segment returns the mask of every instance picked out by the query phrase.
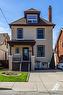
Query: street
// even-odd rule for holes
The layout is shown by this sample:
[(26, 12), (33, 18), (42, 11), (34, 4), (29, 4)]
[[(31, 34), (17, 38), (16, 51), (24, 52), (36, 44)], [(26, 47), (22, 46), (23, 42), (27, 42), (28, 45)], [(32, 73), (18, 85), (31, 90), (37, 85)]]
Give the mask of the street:
[(63, 92), (26, 92), (14, 91), (0, 91), (0, 95), (63, 95)]

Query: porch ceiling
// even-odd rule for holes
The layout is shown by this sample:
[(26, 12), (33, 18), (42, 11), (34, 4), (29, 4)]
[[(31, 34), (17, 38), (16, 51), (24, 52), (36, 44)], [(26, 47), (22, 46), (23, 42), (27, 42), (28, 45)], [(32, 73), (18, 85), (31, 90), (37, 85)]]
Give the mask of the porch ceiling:
[(35, 40), (11, 40), (9, 42), (8, 40), (8, 44), (11, 46), (16, 45), (29, 45), (34, 46), (36, 42)]

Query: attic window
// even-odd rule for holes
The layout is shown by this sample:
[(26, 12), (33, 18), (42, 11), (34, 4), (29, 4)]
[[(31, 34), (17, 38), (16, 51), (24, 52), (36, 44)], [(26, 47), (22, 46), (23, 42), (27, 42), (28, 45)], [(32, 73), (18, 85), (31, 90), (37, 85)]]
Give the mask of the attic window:
[(30, 23), (37, 23), (37, 15), (34, 15), (30, 14), (32, 15), (27, 15), (27, 22)]

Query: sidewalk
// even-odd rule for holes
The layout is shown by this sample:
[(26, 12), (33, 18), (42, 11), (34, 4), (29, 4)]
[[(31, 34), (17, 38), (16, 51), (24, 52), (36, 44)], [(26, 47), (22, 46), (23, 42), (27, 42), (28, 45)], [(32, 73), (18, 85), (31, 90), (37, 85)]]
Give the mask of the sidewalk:
[[(53, 88), (53, 92), (57, 90), (58, 91), (63, 91), (63, 72), (47, 72), (43, 73), (41, 72), (37, 72), (35, 73), (30, 73), (30, 75), (29, 82), (0, 82), (0, 88), (9, 88), (14, 91), (19, 91), (26, 92), (24, 91), (31, 92), (47, 92), (52, 91)], [(56, 86), (58, 83), (58, 87)]]
[[(30, 92), (34, 91), (32, 92), (38, 92), (42, 91), (42, 92), (46, 91), (46, 90), (41, 82), (40, 77), (39, 79), (38, 75), (35, 74), (37, 73), (33, 74), (34, 73), (30, 74), (29, 82), (0, 82), (0, 88), (7, 88), (8, 90), (8, 88), (15, 91), (29, 91), (27, 92), (32, 91)], [(34, 79), (34, 77), (35, 77), (35, 78)]]
[(0, 88), (4, 89), (5, 88), (10, 89), (16, 91), (34, 91), (32, 92), (42, 91), (43, 92), (47, 90), (42, 86), (44, 85), (40, 83), (42, 82), (37, 83), (36, 81), (36, 83), (32, 82), (13, 82), (15, 83), (11, 82), (0, 82)]

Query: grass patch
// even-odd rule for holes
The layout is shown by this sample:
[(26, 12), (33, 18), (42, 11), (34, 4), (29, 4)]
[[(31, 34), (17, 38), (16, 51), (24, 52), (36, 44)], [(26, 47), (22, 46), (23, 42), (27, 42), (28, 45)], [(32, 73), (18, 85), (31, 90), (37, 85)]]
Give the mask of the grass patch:
[(12, 75), (2, 75), (2, 72), (0, 72), (0, 82), (27, 82), (28, 72), (20, 72), (18, 76)]

